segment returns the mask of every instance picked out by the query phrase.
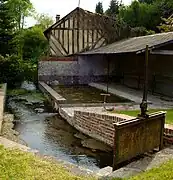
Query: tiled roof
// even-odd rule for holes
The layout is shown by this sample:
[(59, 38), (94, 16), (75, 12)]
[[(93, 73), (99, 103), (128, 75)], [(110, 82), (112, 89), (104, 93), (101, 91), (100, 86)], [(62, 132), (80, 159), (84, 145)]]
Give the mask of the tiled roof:
[(101, 54), (115, 54), (128, 53), (141, 51), (145, 50), (147, 44), (150, 47), (148, 48), (153, 48), (153, 49), (159, 46), (163, 45), (167, 43), (173, 42), (173, 32), (169, 32), (167, 33), (162, 33), (145, 36), (135, 37), (119, 41), (113, 43), (96, 49), (89, 51), (78, 54), (80, 55), (84, 55)]

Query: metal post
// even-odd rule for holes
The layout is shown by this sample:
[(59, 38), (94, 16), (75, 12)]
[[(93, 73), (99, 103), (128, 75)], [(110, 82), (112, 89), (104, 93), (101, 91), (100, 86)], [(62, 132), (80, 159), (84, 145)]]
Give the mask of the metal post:
[(107, 65), (107, 95), (109, 92), (109, 88), (108, 90), (109, 86), (108, 88), (109, 84), (109, 77), (110, 65), (110, 61), (108, 56)]
[(147, 102), (148, 86), (148, 67), (149, 53), (149, 49), (147, 44), (145, 54), (145, 63), (144, 78), (144, 84), (143, 97), (141, 105), (140, 103), (141, 115), (140, 113), (139, 117), (148, 117), (147, 113), (146, 115), (147, 111)]

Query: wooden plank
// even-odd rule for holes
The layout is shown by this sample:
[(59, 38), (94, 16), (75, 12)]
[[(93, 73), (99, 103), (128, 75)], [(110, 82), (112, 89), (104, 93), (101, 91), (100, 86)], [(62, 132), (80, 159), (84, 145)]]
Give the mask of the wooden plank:
[(77, 11), (77, 52), (79, 52), (79, 15), (80, 17), (79, 8)]
[[(59, 30), (78, 30), (78, 28), (74, 28), (76, 27), (72, 28), (71, 27), (67, 28), (67, 27), (62, 28), (64, 27), (60, 27), (58, 28), (54, 28), (52, 29)], [(82, 28), (85, 30), (92, 30), (92, 28)], [(93, 29), (94, 30), (100, 31), (99, 30), (101, 29), (95, 29), (97, 28)]]
[[(87, 33), (87, 47), (89, 47), (89, 32), (90, 30), (88, 28)], [(87, 27), (89, 27), (89, 18), (87, 21)]]
[(72, 54), (74, 54), (74, 40), (75, 40), (74, 36), (74, 32), (75, 22), (75, 18), (73, 16), (73, 24), (72, 37)]
[(102, 36), (93, 44), (92, 49), (94, 49), (97, 44), (98, 42), (99, 44), (99, 42), (103, 37)]
[(173, 55), (173, 51), (171, 50), (153, 50), (155, 51), (151, 51), (150, 54), (159, 55)]
[[(67, 51), (69, 55), (69, 45), (70, 47), (69, 43), (70, 43), (69, 30), (67, 30), (67, 45), (68, 43)], [(68, 28), (70, 28), (70, 19), (68, 19)]]
[(83, 13), (82, 18), (83, 22), (82, 31), (82, 49), (86, 48), (85, 47), (85, 32), (84, 28), (85, 24), (84, 26), (85, 19), (85, 15)]
[(52, 34), (51, 34), (57, 42), (58, 42), (65, 53), (67, 56), (68, 53), (64, 47), (59, 40), (60, 39), (55, 38), (57, 37), (55, 36)]
[(94, 30), (92, 30), (92, 47), (94, 43)]
[[(66, 30), (62, 30), (62, 45), (64, 48), (64, 31)], [(65, 20), (63, 23), (63, 28), (65, 28)]]
[[(56, 45), (54, 41), (51, 41), (57, 50), (63, 55), (63, 54), (60, 50), (58, 46)], [(54, 50), (54, 52), (55, 52), (55, 51)], [(57, 53), (56, 52), (56, 54), (57, 54)]]

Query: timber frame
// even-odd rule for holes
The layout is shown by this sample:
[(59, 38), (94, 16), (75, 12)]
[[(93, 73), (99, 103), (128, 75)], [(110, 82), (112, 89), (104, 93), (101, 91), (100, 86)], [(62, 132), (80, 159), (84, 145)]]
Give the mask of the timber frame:
[(108, 44), (113, 37), (112, 37), (115, 27), (116, 22), (115, 19), (113, 19), (104, 15), (102, 15), (90, 12), (89, 12), (78, 7), (47, 29), (44, 33), (49, 42), (50, 52), (50, 56), (67, 56), (72, 55), (94, 49), (105, 45)]

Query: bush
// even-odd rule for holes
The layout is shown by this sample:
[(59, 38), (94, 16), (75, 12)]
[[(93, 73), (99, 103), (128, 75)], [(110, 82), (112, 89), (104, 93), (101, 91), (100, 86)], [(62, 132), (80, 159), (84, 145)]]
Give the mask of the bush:
[(4, 57), (0, 55), (0, 82), (3, 83), (8, 83), (8, 86), (12, 87), (17, 86), (19, 86), (24, 80), (35, 81), (36, 81), (37, 66), (35, 66), (28, 62), (25, 62), (18, 57), (17, 55), (13, 55)]

